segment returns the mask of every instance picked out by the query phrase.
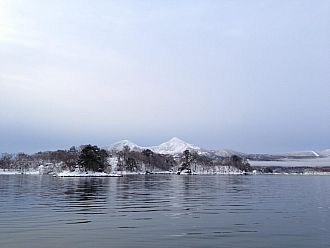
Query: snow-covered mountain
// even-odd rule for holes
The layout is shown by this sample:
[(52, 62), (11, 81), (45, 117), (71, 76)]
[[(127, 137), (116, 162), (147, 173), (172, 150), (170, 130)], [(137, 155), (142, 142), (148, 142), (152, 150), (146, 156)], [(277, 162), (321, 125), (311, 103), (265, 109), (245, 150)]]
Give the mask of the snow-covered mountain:
[(112, 144), (105, 148), (110, 151), (121, 151), (123, 150), (125, 146), (127, 146), (133, 151), (142, 151), (144, 148), (128, 140), (121, 140), (123, 141), (119, 141)]
[(202, 149), (199, 147), (188, 143), (176, 137), (174, 137), (168, 141), (161, 144), (157, 146), (153, 146), (149, 148), (151, 150), (156, 153), (174, 155), (182, 153), (186, 150), (201, 152)]
[(174, 137), (168, 141), (156, 146), (150, 146), (148, 147), (140, 146), (128, 140), (123, 140), (112, 144), (105, 149), (112, 151), (119, 151), (123, 150), (125, 146), (129, 147), (131, 151), (141, 151), (145, 149), (149, 149), (156, 153), (162, 154), (173, 155), (177, 155), (182, 153), (186, 150), (194, 151), (199, 154), (208, 155), (212, 157), (229, 157), (233, 155), (237, 155), (246, 158), (254, 160), (275, 160), (287, 158), (293, 158), (297, 159), (325, 157), (330, 157), (330, 148), (322, 151), (306, 151), (290, 152), (274, 154), (247, 154), (240, 152), (228, 149), (216, 150), (209, 150), (203, 149), (195, 145), (186, 142), (176, 137)]
[(127, 146), (133, 151), (141, 151), (145, 149), (149, 149), (156, 153), (162, 154), (175, 155), (183, 153), (186, 150), (195, 151), (199, 153), (203, 153), (202, 149), (199, 147), (188, 143), (176, 137), (174, 137), (168, 141), (161, 144), (157, 146), (153, 146), (147, 147), (140, 146), (128, 140), (124, 140), (114, 143), (107, 147), (106, 148), (107, 150), (112, 151), (119, 151), (123, 150), (125, 146)]

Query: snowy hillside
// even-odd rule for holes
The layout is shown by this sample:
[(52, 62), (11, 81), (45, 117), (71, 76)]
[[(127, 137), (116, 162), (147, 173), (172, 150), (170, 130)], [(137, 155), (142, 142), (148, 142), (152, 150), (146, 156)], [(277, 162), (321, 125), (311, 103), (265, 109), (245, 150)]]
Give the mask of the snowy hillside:
[(318, 152), (321, 156), (330, 157), (330, 149), (328, 149)]
[(317, 157), (321, 156), (316, 152), (314, 151), (299, 151), (295, 152), (290, 152), (282, 154), (285, 156), (292, 157)]
[(225, 157), (229, 157), (233, 155), (243, 156), (246, 154), (243, 154), (243, 153), (228, 149), (221, 149), (223, 150), (218, 150), (213, 153), (217, 156)]

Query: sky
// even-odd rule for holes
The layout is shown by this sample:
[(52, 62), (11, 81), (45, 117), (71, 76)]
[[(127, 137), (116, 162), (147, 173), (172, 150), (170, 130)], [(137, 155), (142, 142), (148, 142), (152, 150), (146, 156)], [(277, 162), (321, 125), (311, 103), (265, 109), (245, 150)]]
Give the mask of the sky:
[(141, 145), (156, 145), (175, 136), (202, 147), (215, 149), (228, 148), (244, 152), (274, 152), (330, 149), (330, 0), (288, 0), (186, 0), (113, 1), (107, 0), (0, 0), (0, 152), (35, 152), (41, 150), (65, 149), (73, 145), (94, 144), (105, 146), (122, 139), (127, 139)]

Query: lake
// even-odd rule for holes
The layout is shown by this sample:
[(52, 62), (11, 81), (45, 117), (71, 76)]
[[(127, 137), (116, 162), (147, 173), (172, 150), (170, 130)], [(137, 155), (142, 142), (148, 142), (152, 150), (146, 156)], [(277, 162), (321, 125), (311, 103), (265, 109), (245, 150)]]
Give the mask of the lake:
[(251, 176), (230, 175), (226, 176), (212, 175), (194, 176), (184, 175), (146, 175), (126, 176), (119, 178), (60, 178), (48, 176), (18, 175), (0, 175), (0, 248), (21, 248), (31, 247), (35, 248), (76, 247), (82, 248), (117, 247), (268, 247), (330, 247), (330, 177), (326, 176), (261, 175)]

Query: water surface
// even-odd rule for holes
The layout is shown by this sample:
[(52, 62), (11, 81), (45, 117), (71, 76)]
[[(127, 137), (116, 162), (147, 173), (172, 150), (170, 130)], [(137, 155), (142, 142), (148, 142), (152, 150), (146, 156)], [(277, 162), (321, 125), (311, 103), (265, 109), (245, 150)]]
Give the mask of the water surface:
[(261, 247), (330, 247), (330, 177), (326, 176), (216, 176), (152, 175), (128, 176), (120, 178), (58, 178), (46, 176), (10, 175), (0, 175), (0, 247), (7, 248), (35, 247), (33, 248), (77, 247), (81, 248), (118, 247)]

